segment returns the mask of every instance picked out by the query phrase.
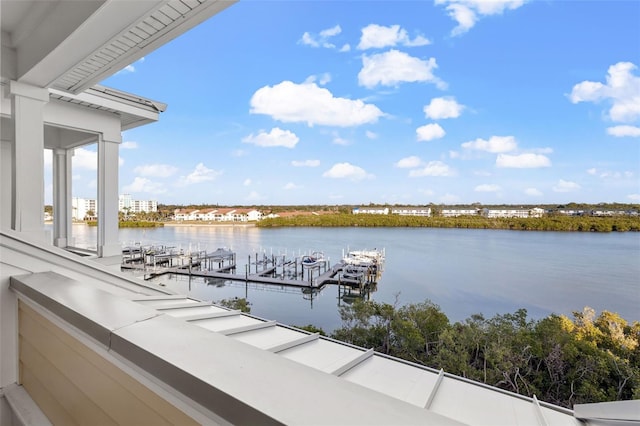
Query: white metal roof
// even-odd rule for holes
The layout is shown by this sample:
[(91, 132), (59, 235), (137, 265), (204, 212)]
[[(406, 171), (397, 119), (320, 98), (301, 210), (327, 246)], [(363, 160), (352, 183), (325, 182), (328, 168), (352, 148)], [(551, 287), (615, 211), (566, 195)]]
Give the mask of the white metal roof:
[[(272, 351), (285, 358), (408, 403), (466, 424), (481, 425), (570, 425), (582, 424), (573, 415), (572, 411), (486, 385), (327, 338), (214, 305), (203, 305), (194, 299), (173, 297), (169, 298), (154, 296), (153, 298), (137, 297), (132, 299), (146, 306), (158, 309), (164, 314), (178, 318), (205, 329), (228, 335), (234, 339), (261, 349)], [(172, 305), (180, 308), (169, 309)]]

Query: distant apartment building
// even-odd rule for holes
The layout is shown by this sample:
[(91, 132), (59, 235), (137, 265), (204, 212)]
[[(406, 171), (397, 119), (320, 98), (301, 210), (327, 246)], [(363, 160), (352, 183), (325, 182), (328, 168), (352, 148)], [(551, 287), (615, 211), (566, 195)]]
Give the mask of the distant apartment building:
[(195, 221), (218, 222), (241, 222), (258, 221), (263, 218), (262, 212), (254, 209), (240, 208), (218, 208), (214, 209), (206, 209), (202, 210), (196, 209), (176, 209), (174, 212), (174, 220), (179, 221)]
[(482, 215), (489, 218), (524, 218), (541, 217), (545, 214), (545, 210), (540, 208), (535, 208), (527, 209), (523, 208), (517, 209), (493, 209), (483, 208), (482, 211)]
[[(153, 200), (133, 200), (129, 194), (124, 194), (119, 196), (119, 211), (131, 214), (146, 212), (157, 212), (157, 201)], [(72, 218), (79, 221), (84, 220), (87, 218), (96, 218), (98, 206), (97, 200), (74, 197), (72, 200)]]
[(133, 200), (130, 194), (123, 194), (119, 196), (119, 211), (131, 213), (152, 212), (158, 212), (157, 200)]
[(72, 219), (80, 221), (85, 220), (85, 218), (96, 218), (98, 205), (96, 199), (87, 199), (74, 197), (72, 200)]
[(406, 216), (416, 216), (431, 217), (431, 208), (427, 207), (395, 207), (391, 209), (391, 214)]
[(389, 209), (385, 207), (355, 207), (352, 211), (353, 214), (381, 214), (385, 215), (389, 214)]
[(449, 217), (470, 216), (477, 216), (479, 213), (479, 209), (475, 208), (471, 208), (473, 209), (442, 209), (440, 214), (444, 217)]

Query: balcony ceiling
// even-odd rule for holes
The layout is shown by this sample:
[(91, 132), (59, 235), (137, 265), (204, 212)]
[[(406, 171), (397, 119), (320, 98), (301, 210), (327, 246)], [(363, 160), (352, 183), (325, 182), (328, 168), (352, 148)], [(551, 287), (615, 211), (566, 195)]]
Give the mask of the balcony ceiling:
[(234, 3), (235, 0), (47, 0), (42, 1), (26, 0), (2, 0), (0, 4), (2, 53), (2, 77), (43, 88), (51, 88), (75, 94), (79, 93), (99, 82)]

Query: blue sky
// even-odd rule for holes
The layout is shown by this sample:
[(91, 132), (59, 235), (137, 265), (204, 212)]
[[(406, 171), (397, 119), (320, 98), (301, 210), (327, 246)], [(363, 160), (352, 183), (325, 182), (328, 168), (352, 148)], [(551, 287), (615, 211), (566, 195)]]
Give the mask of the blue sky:
[[(169, 204), (271, 205), (312, 204), (426, 204), (430, 203), (537, 204), (579, 202), (640, 203), (640, 1), (608, 1), (439, 0), (426, 1), (241, 1), (101, 83), (169, 104), (159, 122), (123, 133), (119, 182), (121, 193)], [(95, 147), (86, 147), (74, 156), (74, 197), (95, 198)]]

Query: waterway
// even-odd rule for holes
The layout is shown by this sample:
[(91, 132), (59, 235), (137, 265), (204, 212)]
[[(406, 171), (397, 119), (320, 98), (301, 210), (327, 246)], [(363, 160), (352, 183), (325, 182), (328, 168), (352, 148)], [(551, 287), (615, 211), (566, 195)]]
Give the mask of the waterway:
[[(385, 249), (386, 257), (383, 274), (369, 299), (400, 305), (430, 300), (439, 306), (451, 321), (462, 321), (479, 312), (487, 318), (525, 308), (531, 318), (537, 319), (552, 313), (570, 315), (588, 305), (598, 312), (605, 310), (616, 312), (628, 321), (640, 321), (640, 233), (584, 233), (418, 228), (291, 228), (265, 229), (239, 225), (233, 226), (170, 226), (152, 229), (120, 229), (119, 239), (124, 246), (136, 243), (213, 251), (220, 247), (228, 248), (237, 253), (238, 273), (243, 273), (249, 257), (259, 253), (293, 256), (318, 251), (323, 251), (333, 265), (340, 260), (345, 249)], [(313, 324), (329, 331), (340, 326), (339, 307), (351, 301), (339, 293), (337, 286), (327, 286), (319, 294), (305, 294), (300, 290), (219, 280), (190, 279), (184, 276), (162, 276), (153, 283), (205, 300), (218, 300), (244, 296), (251, 304), (251, 314), (293, 325)], [(96, 229), (82, 225), (74, 225), (73, 231), (77, 246), (95, 247)]]

